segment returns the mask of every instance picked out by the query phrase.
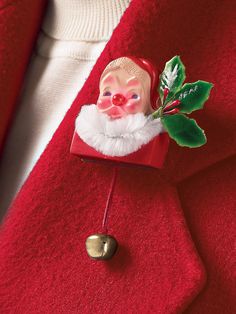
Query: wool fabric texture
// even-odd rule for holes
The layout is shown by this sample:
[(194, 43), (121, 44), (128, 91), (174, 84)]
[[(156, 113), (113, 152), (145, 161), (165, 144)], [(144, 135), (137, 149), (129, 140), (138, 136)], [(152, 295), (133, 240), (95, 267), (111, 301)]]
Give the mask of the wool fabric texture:
[[(236, 63), (233, 42), (235, 31), (235, 2), (210, 0), (188, 1), (163, 0), (153, 1), (132, 0), (80, 92), (13, 203), (1, 229), (0, 240), (0, 308), (2, 313), (147, 313), (230, 314), (236, 312), (235, 291), (235, 242), (236, 238), (235, 193), (236, 168), (235, 157), (235, 125), (236, 113), (234, 97), (235, 84), (233, 78)], [(108, 262), (99, 262), (88, 259), (84, 243), (87, 236), (100, 231), (104, 208), (112, 176), (112, 169), (105, 164), (85, 163), (69, 153), (76, 117), (82, 105), (96, 102), (100, 75), (110, 61), (124, 55), (133, 55), (150, 59), (162, 69), (166, 61), (175, 55), (180, 55), (187, 69), (187, 81), (206, 80), (214, 84), (210, 99), (206, 103), (204, 110), (192, 114), (207, 134), (208, 141), (206, 145), (197, 149), (180, 148), (172, 140), (163, 170), (143, 169), (133, 167), (119, 169), (109, 219), (109, 233), (115, 236), (120, 245), (117, 254)], [(1, 65), (1, 87), (8, 83), (11, 87), (4, 91), (6, 108), (13, 108), (13, 98), (8, 95), (14, 90), (15, 95), (22, 83), (23, 73), (27, 63), (43, 9), (43, 1), (1, 1), (0, 52), (8, 50), (9, 55)], [(10, 18), (11, 31), (6, 31)]]

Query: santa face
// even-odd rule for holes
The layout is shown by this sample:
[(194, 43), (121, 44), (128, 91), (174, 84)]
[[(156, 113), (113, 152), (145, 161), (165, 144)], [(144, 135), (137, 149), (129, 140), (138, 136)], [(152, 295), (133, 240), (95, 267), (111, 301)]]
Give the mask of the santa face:
[(143, 112), (145, 114), (150, 111), (150, 96), (149, 92), (150, 88), (151, 80), (148, 76), (148, 79), (141, 83), (134, 75), (131, 75), (121, 68), (109, 71), (101, 80), (100, 83), (100, 92), (99, 97), (97, 101), (97, 107), (99, 111), (107, 114), (113, 119), (121, 118), (126, 116), (129, 114), (134, 114), (139, 112)]

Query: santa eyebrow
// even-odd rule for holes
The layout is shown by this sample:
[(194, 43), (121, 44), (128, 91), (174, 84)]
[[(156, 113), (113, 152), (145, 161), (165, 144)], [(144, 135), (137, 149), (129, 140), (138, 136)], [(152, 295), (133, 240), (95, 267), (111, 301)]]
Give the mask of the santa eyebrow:
[(129, 92), (139, 93), (139, 89), (135, 88), (131, 87), (133, 88), (128, 89), (128, 93)]
[(130, 78), (132, 79), (129, 79), (127, 83), (127, 87), (130, 86), (135, 86), (139, 85), (139, 81), (135, 78)]
[(111, 89), (111, 86), (106, 86), (104, 87), (103, 87), (101, 91), (103, 92), (108, 91)]
[(109, 75), (104, 79), (103, 84), (108, 83), (109, 83), (115, 80), (115, 78), (113, 76)]

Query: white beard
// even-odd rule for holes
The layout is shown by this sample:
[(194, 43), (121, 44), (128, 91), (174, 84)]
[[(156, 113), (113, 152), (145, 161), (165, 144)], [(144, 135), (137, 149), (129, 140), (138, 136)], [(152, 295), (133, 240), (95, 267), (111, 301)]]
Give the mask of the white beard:
[(164, 131), (160, 118), (154, 120), (151, 115), (147, 116), (142, 113), (130, 114), (122, 118), (116, 119), (111, 119), (107, 114), (99, 112), (95, 104), (81, 106), (81, 110), (76, 120), (75, 124), (77, 133), (83, 141), (96, 150), (101, 153), (108, 156), (116, 156), (118, 157), (125, 156), (140, 149), (142, 145), (146, 144), (159, 134)]

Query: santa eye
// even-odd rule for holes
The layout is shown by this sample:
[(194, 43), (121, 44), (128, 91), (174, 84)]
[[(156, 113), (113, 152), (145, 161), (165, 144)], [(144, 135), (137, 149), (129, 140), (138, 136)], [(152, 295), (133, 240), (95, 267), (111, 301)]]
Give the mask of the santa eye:
[(105, 91), (103, 94), (103, 96), (111, 96), (111, 92), (109, 91)]
[(138, 99), (140, 97), (138, 95), (134, 93), (135, 94), (132, 94), (131, 98), (134, 99)]

